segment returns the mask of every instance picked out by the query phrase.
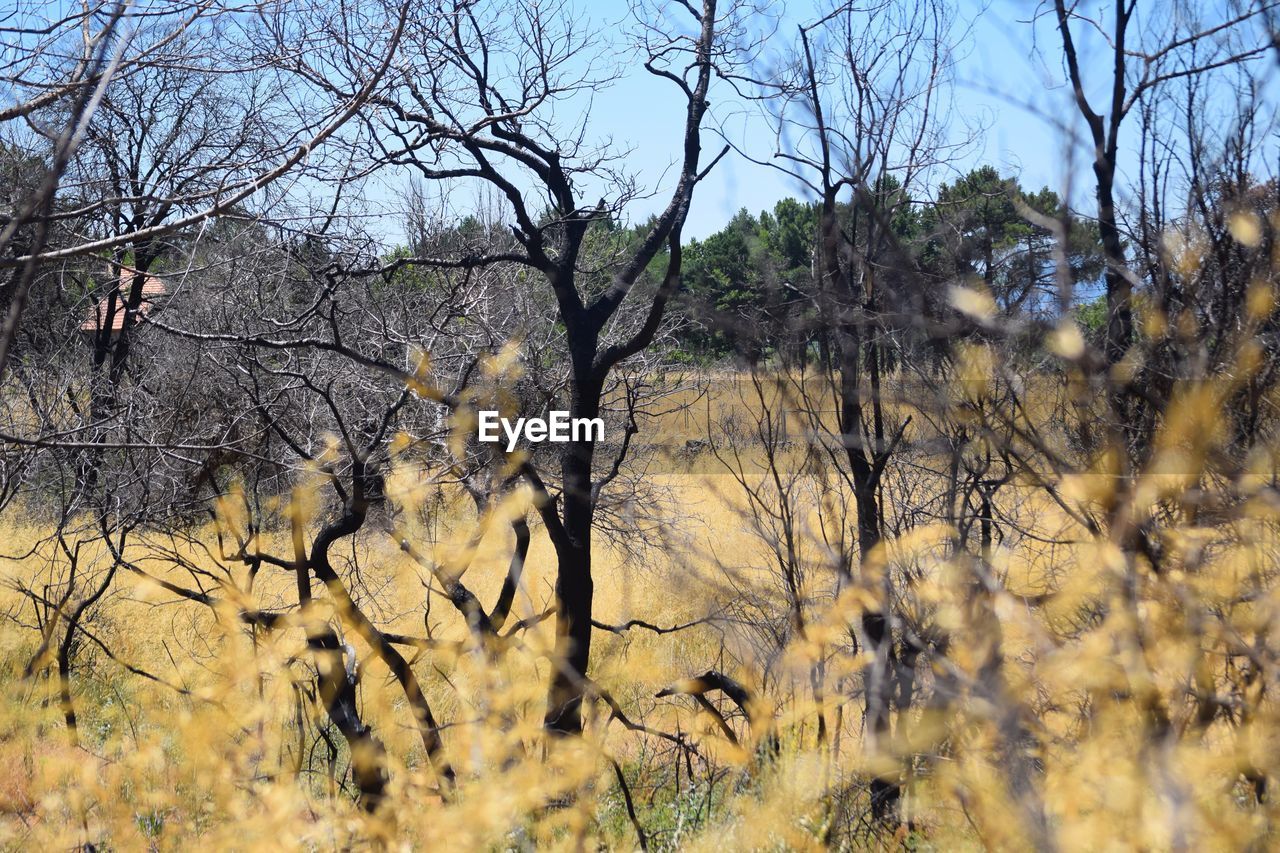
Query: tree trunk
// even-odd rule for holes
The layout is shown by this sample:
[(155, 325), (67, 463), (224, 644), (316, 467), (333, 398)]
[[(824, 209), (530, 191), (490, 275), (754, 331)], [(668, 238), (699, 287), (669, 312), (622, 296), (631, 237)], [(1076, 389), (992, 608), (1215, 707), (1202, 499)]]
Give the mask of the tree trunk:
[[(564, 489), (562, 497), (562, 516), (565, 540), (557, 544), (557, 656), (549, 690), (548, 706), (544, 722), (548, 731), (557, 734), (574, 734), (582, 731), (581, 707), (585, 691), (592, 637), (593, 586), (591, 544), (594, 509), (592, 501), (592, 465), (594, 446), (590, 441), (574, 441), (567, 446), (561, 460)], [(593, 418), (599, 415), (602, 383), (592, 368), (577, 370), (571, 405), (571, 418)]]
[(1097, 182), (1097, 194), (1099, 209), (1099, 234), (1106, 260), (1105, 282), (1108, 319), (1105, 340), (1105, 354), (1108, 365), (1114, 365), (1122, 359), (1132, 343), (1133, 326), (1130, 282), (1123, 272), (1125, 264), (1123, 246), (1116, 218), (1114, 198), (1114, 161), (1104, 154), (1093, 166)]

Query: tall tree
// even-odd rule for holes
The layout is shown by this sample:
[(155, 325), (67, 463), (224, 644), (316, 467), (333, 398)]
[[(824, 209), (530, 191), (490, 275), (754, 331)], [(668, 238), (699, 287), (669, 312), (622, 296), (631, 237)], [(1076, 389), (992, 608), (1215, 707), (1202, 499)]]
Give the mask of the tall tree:
[[(905, 625), (891, 575), (877, 555), (884, 536), (885, 507), (881, 484), (908, 425), (890, 409), (882, 382), (894, 344), (923, 319), (917, 264), (898, 236), (910, 227), (912, 194), (920, 190), (929, 170), (947, 159), (951, 150), (942, 142), (936, 113), (952, 63), (946, 38), (951, 12), (943, 3), (880, 2), (867, 9), (859, 4), (834, 3), (816, 23), (801, 27), (793, 61), (794, 76), (779, 93), (773, 114), (781, 137), (802, 140), (795, 149), (773, 151), (767, 161), (805, 183), (818, 199), (814, 299), (820, 324), (832, 341), (825, 374), (838, 411), (837, 434), (828, 448), (853, 493), (856, 515), (852, 523), (858, 555), (856, 576), (848, 565), (846, 582), (862, 585), (874, 601), (860, 616), (856, 639), (870, 659), (863, 678), (867, 750), (880, 755), (894, 752), (893, 739), (904, 739), (912, 699), (915, 662), (923, 650)], [(901, 773), (881, 772), (870, 781), (871, 807), (876, 820), (895, 821), (901, 794)], [(822, 400), (813, 400), (810, 426), (818, 435), (831, 428)], [(830, 81), (854, 79), (858, 85), (843, 87)]]
[[(610, 80), (593, 78), (587, 51), (599, 34), (586, 31), (570, 4), (453, 3), (441, 18), (409, 31), (401, 68), (374, 97), (375, 109), (363, 116), (369, 142), (379, 153), (378, 164), (406, 168), (426, 182), (468, 181), (491, 188), (502, 201), (516, 245), (508, 252), (403, 258), (402, 265), (474, 269), (501, 263), (521, 265), (550, 289), (567, 338), (570, 416), (597, 418), (608, 378), (619, 365), (651, 345), (682, 279), (682, 233), (695, 189), (713, 164), (702, 156), (702, 126), (712, 82), (733, 60), (735, 31), (742, 26), (739, 6), (706, 0), (701, 5), (643, 12), (637, 21), (641, 66), (670, 85), (683, 117), (676, 178), (665, 205), (636, 247), (603, 269), (584, 269), (583, 247), (593, 227), (616, 216), (632, 193), (625, 182), (611, 199), (585, 198), (591, 178), (610, 180), (609, 153), (586, 149), (581, 127), (560, 124), (555, 109), (592, 88), (604, 89)], [(587, 439), (565, 443), (559, 458), (559, 491), (528, 461), (523, 474), (539, 497), (541, 517), (557, 553), (556, 626), (561, 649), (550, 683), (545, 725), (551, 732), (572, 733), (582, 729), (581, 707), (588, 690), (594, 597), (593, 531), (600, 492), (613, 479), (596, 471), (596, 446)], [(297, 54), (290, 70), (339, 100), (347, 91), (331, 66)], [(326, 53), (338, 67), (360, 68), (364, 55), (337, 31)], [(644, 293), (636, 286), (665, 247), (667, 261), (658, 285)]]
[[(1273, 6), (1264, 0), (1232, 6), (1227, 19), (1205, 23), (1202, 5), (1194, 0), (1179, 0), (1173, 15), (1166, 4), (1140, 4), (1138, 0), (1114, 0), (1108, 12), (1091, 15), (1080, 10), (1078, 1), (1054, 0), (1053, 6), (1062, 59), (1076, 107), (1087, 128), (1092, 151), (1098, 230), (1107, 265), (1105, 272), (1107, 319), (1103, 356), (1106, 366), (1119, 364), (1134, 343), (1133, 273), (1127, 256), (1118, 200), (1117, 175), (1121, 157), (1120, 138), (1127, 119), (1142, 100), (1172, 81), (1198, 77), (1217, 69), (1252, 61), (1264, 55), (1270, 47), (1270, 36), (1260, 24)], [(1112, 407), (1126, 445), (1133, 450), (1139, 442), (1140, 406), (1131, 405), (1129, 390), (1122, 381), (1112, 390)], [(1081, 49), (1081, 32), (1101, 35), (1109, 58), (1100, 77), (1105, 93), (1100, 101), (1094, 94), (1094, 82)]]
[(922, 262), (931, 274), (945, 281), (960, 281), (967, 278), (979, 278), (1002, 312), (1009, 316), (1023, 312), (1054, 313), (1058, 305), (1053, 301), (1056, 270), (1054, 263), (1056, 234), (1040, 222), (1068, 220), (1069, 242), (1064, 248), (1074, 282), (1090, 283), (1102, 273), (1103, 255), (1095, 226), (1066, 210), (1056, 193), (1046, 187), (1028, 194), (1015, 178), (1001, 176), (993, 166), (980, 166), (951, 182), (940, 185), (934, 201), (925, 206), (922, 216)]

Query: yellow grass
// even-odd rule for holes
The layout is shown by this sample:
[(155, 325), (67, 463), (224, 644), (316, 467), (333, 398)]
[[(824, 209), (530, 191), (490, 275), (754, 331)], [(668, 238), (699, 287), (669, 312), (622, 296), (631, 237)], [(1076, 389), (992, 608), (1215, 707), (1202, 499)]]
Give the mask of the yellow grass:
[[(743, 626), (724, 621), (659, 636), (642, 629), (596, 633), (591, 675), (636, 724), (689, 739), (700, 755), (693, 780), (668, 741), (625, 729), (601, 702), (590, 703), (586, 738), (547, 744), (540, 730), (554, 647), (552, 620), (539, 620), (501, 650), (478, 648), (448, 602), (427, 593), (428, 576), (375, 520), (339, 553), (359, 556), (360, 576), (347, 581), (382, 630), (440, 641), (414, 659), (460, 781), (446, 790), (425, 756), (403, 695), (370, 649), (348, 631), (361, 659), (361, 695), (367, 719), (388, 748), (392, 786), (388, 805), (371, 817), (332, 787), (347, 765), (340, 747), (331, 762), (318, 733), (324, 713), (307, 691), (304, 633), (296, 617), (272, 632), (248, 629), (236, 618), (235, 605), (287, 611), (294, 586), (290, 573), (264, 566), (251, 592), (243, 565), (212, 590), (227, 603), (218, 610), (182, 600), (141, 576), (123, 572), (86, 627), (109, 644), (114, 660), (86, 641), (71, 681), (82, 741), (69, 747), (50, 660), (21, 677), (41, 637), (10, 619), (0, 631), (0, 655), (6, 686), (0, 705), (0, 844), (13, 849), (64, 849), (89, 842), (125, 849), (338, 849), (383, 844), (403, 849), (636, 846), (610, 761), (628, 774), (653, 843), (697, 849), (799, 849), (820, 847), (854, 804), (839, 797), (906, 754), (918, 755), (899, 841), (945, 849), (983, 845), (1018, 850), (1028, 842), (1027, 792), (1013, 769), (1020, 759), (1037, 767), (1036, 791), (1060, 844), (1069, 849), (1191, 846), (1222, 850), (1271, 839), (1272, 800), (1250, 805), (1240, 787), (1242, 769), (1277, 766), (1276, 709), (1222, 651), (1260, 642), (1279, 601), (1270, 583), (1275, 512), (1260, 502), (1230, 531), (1182, 528), (1166, 543), (1175, 574), (1156, 576), (1139, 564), (1135, 592), (1122, 554), (1104, 538), (1091, 538), (1034, 484), (1016, 481), (1001, 498), (1031, 532), (990, 555), (1002, 588), (979, 607), (965, 566), (949, 557), (946, 525), (924, 525), (887, 544), (866, 569), (910, 574), (901, 610), (946, 632), (950, 647), (922, 666), (921, 690), (946, 672), (972, 691), (915, 712), (898, 743), (870, 748), (863, 738), (859, 684), (868, 658), (838, 653), (863, 609), (881, 604), (869, 586), (836, 587), (822, 531), (834, 516), (800, 457), (779, 461), (794, 474), (805, 626), (772, 660)], [(787, 605), (770, 548), (719, 453), (702, 450), (695, 465), (649, 477), (675, 508), (651, 549), (629, 555), (602, 542), (595, 557), (596, 619), (612, 625), (635, 619), (666, 627), (733, 612), (746, 601), (785, 615)], [(513, 545), (503, 514), (529, 511), (522, 493), (480, 521), (456, 498), (433, 533), (415, 529), (443, 567), (467, 567), (462, 580), (486, 605), (498, 595)], [(724, 670), (756, 691), (782, 748), (769, 760), (742, 719), (732, 721), (742, 745), (730, 743), (715, 720), (686, 697), (656, 699), (656, 692), (710, 669)], [(247, 517), (232, 495), (218, 517), (180, 542), (153, 530), (136, 535), (124, 555), (156, 578), (193, 585), (167, 549), (216, 574), (217, 539), (242, 534)], [(535, 620), (553, 605), (554, 553), (537, 526), (513, 618)], [(32, 610), (12, 586), (43, 576), (54, 553), (47, 543), (26, 559), (4, 562), (0, 608), (27, 624)], [(1236, 717), (1196, 732), (1189, 722), (1186, 696), (1198, 673), (1235, 704)], [(22, 552), (48, 531), (14, 524), (12, 512), (0, 534), (9, 553)], [(413, 471), (389, 480), (391, 501), (413, 506), (425, 488)], [(1078, 505), (1101, 499), (1088, 473), (1057, 484)], [(290, 553), (288, 528), (278, 523), (253, 544), (276, 555)], [(661, 424), (670, 445), (725, 414), (704, 406), (701, 425)], [(86, 578), (104, 571), (110, 557), (99, 543), (80, 554)], [(1169, 734), (1151, 739), (1150, 708), (1157, 699), (1173, 717)], [(768, 484), (759, 456), (742, 464), (752, 485)], [(1030, 740), (1010, 742), (1008, 713), (1020, 714)], [(993, 655), (1003, 662), (994, 694), (981, 681)], [(305, 506), (313, 527), (327, 510), (314, 495)], [(322, 595), (312, 615), (337, 621)], [(1081, 613), (1102, 604), (1096, 623), (1081, 622)], [(813, 689), (812, 673), (820, 660), (822, 690)], [(829, 730), (823, 743), (816, 734), (820, 714)], [(709, 787), (709, 767), (728, 769)]]

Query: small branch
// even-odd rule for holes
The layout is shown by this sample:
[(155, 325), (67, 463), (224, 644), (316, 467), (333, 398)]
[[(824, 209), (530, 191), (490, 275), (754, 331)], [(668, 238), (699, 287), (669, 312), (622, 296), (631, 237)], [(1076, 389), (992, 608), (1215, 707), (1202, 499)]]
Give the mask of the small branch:
[(665, 628), (640, 619), (632, 619), (620, 624), (612, 625), (593, 619), (591, 624), (594, 628), (616, 634), (621, 634), (632, 628), (642, 628), (659, 635), (677, 632), (701, 625), (713, 623), (717, 617), (713, 616), (708, 616), (699, 619)]
[(642, 851), (648, 851), (648, 839), (638, 819), (634, 806), (632, 795), (622, 770), (617, 761), (611, 758), (609, 760), (613, 768), (623, 795), (629, 818), (637, 834), (639, 845)]

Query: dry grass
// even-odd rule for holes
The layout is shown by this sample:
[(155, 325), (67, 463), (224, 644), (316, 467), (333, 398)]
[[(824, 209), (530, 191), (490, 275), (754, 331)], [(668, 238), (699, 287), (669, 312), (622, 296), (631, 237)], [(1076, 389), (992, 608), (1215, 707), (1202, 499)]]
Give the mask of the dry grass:
[[(515, 645), (479, 648), (447, 602), (427, 593), (427, 575), (375, 520), (344, 552), (348, 583), (382, 629), (436, 641), (415, 659), (460, 781), (443, 793), (391, 674), (356, 636), (365, 716), (388, 747), (392, 787), (386, 807), (371, 817), (340, 791), (348, 756), (311, 698), (302, 629), (294, 616), (270, 632), (244, 627), (236, 605), (288, 611), (293, 580), (287, 571), (264, 569), (251, 587), (243, 565), (223, 576), (221, 609), (184, 601), (137, 574), (123, 573), (85, 627), (112, 650), (84, 641), (71, 678), (82, 743), (69, 747), (52, 670), (21, 678), (40, 635), (9, 620), (0, 633), (0, 661), (8, 687), (0, 703), (0, 843), (11, 849), (89, 844), (126, 849), (335, 849), (385, 844), (406, 849), (636, 846), (611, 760), (623, 768), (652, 846), (700, 849), (803, 849), (828, 844), (1022, 848), (1032, 835), (1030, 809), (1041, 809), (1064, 848), (1237, 848), (1272, 840), (1273, 799), (1255, 800), (1243, 774), (1276, 765), (1280, 721), (1256, 668), (1271, 666), (1264, 650), (1275, 609), (1275, 509), (1260, 496), (1229, 526), (1176, 528), (1166, 543), (1169, 572), (1157, 576), (1102, 536), (1090, 536), (1035, 484), (1017, 481), (1002, 495), (1004, 513), (1023, 527), (990, 555), (999, 590), (976, 597), (967, 564), (952, 557), (946, 525), (921, 525), (888, 543), (871, 563), (901, 578), (901, 612), (949, 638), (920, 665), (920, 702), (893, 742), (870, 750), (862, 735), (860, 686), (867, 656), (848, 653), (850, 627), (875, 598), (864, 585), (836, 588), (825, 537), (835, 510), (803, 459), (782, 460), (794, 476), (782, 497), (796, 508), (804, 627), (771, 648), (746, 615), (788, 618), (772, 537), (749, 512), (740, 484), (712, 451), (700, 451), (699, 472), (655, 474), (650, 482), (679, 509), (650, 548), (625, 553), (602, 544), (596, 560), (596, 619), (612, 625), (635, 619), (666, 627), (717, 615), (719, 620), (670, 634), (599, 631), (593, 653), (593, 677), (635, 723), (689, 740), (698, 752), (687, 756), (660, 737), (629, 731), (596, 702), (581, 742), (545, 743), (540, 720), (554, 643), (550, 620), (534, 621)], [(456, 500), (420, 534), (442, 566), (468, 566), (463, 580), (485, 602), (494, 601), (513, 546), (504, 513), (526, 511), (521, 495), (479, 522)], [(218, 576), (217, 542), (243, 534), (247, 518), (230, 498), (216, 521), (181, 536), (152, 532), (136, 536), (125, 555), (155, 578), (192, 583), (174, 555)], [(688, 697), (654, 698), (660, 690), (712, 668), (728, 672), (756, 691), (782, 747), (772, 759), (742, 718), (729, 717), (739, 745)], [(864, 781), (910, 755), (909, 823), (894, 836), (875, 836), (865, 822)], [(514, 616), (533, 621), (551, 606), (555, 555), (537, 528)], [(56, 556), (47, 542), (26, 559), (4, 562), (3, 610), (28, 623), (31, 609), (11, 587), (46, 575)], [(1056, 484), (1078, 506), (1106, 498), (1087, 471)], [(388, 483), (391, 502), (410, 506), (423, 497), (421, 479), (407, 472)], [(45, 531), (9, 523), (2, 536), (11, 554), (36, 544)], [(1196, 724), (1196, 691), (1207, 688), (1227, 709), (1206, 725)], [(84, 547), (81, 570), (92, 578), (110, 563), (101, 545)], [(258, 548), (288, 554), (287, 530), (260, 534)], [(313, 521), (326, 511), (313, 497), (305, 508)], [(1153, 708), (1169, 717), (1153, 737)], [(762, 468), (748, 482), (768, 485)]]

